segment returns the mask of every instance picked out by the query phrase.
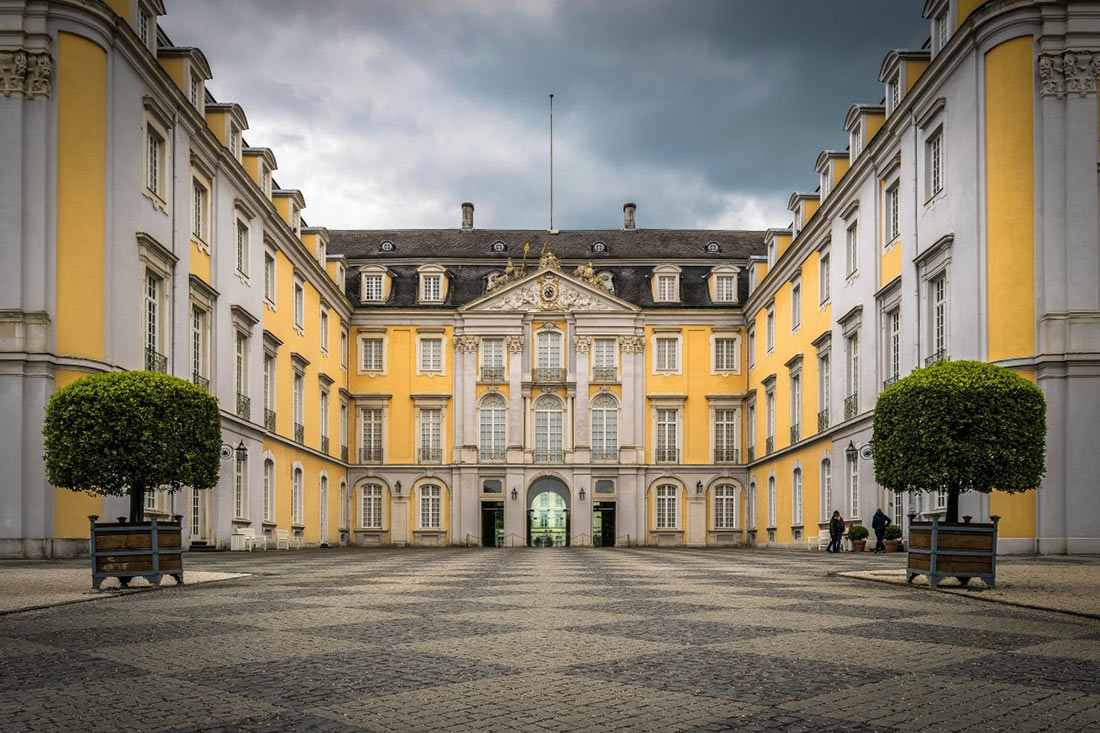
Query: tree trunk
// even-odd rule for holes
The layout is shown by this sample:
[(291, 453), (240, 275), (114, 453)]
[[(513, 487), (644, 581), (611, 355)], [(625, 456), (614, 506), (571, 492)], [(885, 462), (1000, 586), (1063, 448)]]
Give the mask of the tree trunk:
[(144, 519), (144, 500), (145, 488), (138, 486), (132, 486), (130, 489), (130, 501), (129, 518), (130, 522), (142, 522)]
[(960, 492), (957, 487), (952, 487), (948, 489), (948, 497), (945, 521), (952, 523), (958, 523), (959, 519), (959, 498)]

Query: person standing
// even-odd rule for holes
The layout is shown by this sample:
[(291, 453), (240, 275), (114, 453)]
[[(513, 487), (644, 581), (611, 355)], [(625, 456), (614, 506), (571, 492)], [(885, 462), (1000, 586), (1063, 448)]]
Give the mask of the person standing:
[(845, 523), (839, 512), (834, 509), (829, 525), (830, 537), (831, 541), (826, 551), (836, 553), (841, 551), (841, 540), (845, 527)]
[(885, 530), (890, 523), (889, 517), (879, 507), (873, 517), (872, 522), (872, 527), (876, 535), (876, 544), (874, 549), (874, 553), (879, 554), (885, 552), (884, 537)]

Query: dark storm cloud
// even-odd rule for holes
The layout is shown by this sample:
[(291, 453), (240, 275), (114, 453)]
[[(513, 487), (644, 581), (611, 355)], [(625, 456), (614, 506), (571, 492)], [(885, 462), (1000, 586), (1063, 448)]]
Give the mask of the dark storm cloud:
[(889, 48), (919, 48), (928, 34), (920, 0), (800, 2), (648, 1), (457, 0), (366, 2), (263, 0), (176, 0), (161, 23), (177, 45), (200, 45), (215, 73), (211, 88), (219, 100), (241, 102), (250, 120), (249, 144), (272, 147), (279, 161), (278, 183), (304, 190), (309, 222), (334, 227), (458, 226), (458, 202), (474, 200), (477, 226), (535, 228), (547, 225), (547, 92), (555, 92), (555, 224), (563, 228), (618, 227), (622, 201), (638, 201), (640, 226), (752, 228), (787, 224), (786, 203), (791, 191), (817, 188), (813, 165), (821, 149), (844, 149), (843, 117), (851, 103), (880, 101), (879, 66)]

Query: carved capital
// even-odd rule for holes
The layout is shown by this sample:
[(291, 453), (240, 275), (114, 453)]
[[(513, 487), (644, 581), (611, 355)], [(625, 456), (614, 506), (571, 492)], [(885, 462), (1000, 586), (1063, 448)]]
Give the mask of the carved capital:
[(644, 350), (645, 337), (634, 335), (620, 337), (619, 342), (624, 353), (642, 353)]
[(516, 335), (509, 335), (505, 337), (505, 342), (509, 352), (514, 353), (522, 353), (524, 346), (525, 338), (523, 334)]
[(50, 93), (50, 80), (52, 69), (52, 58), (47, 52), (37, 53), (20, 50), (13, 51), (0, 51), (0, 93), (7, 97), (17, 94), (21, 94), (28, 99), (48, 98)]
[(465, 352), (476, 352), (479, 346), (480, 340), (479, 336), (470, 334), (462, 334), (455, 337), (455, 344), (458, 351)]
[(591, 336), (581, 335), (575, 335), (573, 340), (574, 342), (575, 350), (580, 353), (587, 353), (591, 346), (593, 340)]
[(1066, 51), (1059, 54), (1041, 54), (1038, 61), (1041, 95), (1062, 98), (1075, 93), (1082, 97), (1097, 93), (1097, 78), (1100, 74), (1100, 53), (1089, 51)]

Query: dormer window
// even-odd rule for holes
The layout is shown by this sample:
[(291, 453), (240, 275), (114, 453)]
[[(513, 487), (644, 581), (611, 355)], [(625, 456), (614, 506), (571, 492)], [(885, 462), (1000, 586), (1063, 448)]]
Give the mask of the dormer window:
[(767, 265), (770, 270), (775, 264), (777, 258), (776, 255), (776, 244), (774, 240), (768, 242), (767, 249)]
[(320, 263), (324, 268), (327, 260), (327, 246), (325, 242), (319, 238), (317, 255)]
[(718, 302), (734, 302), (736, 298), (736, 276), (731, 274), (721, 274), (716, 276), (715, 281), (715, 300)]
[(900, 80), (899, 75), (895, 75), (888, 83), (887, 88), (887, 95), (890, 106), (890, 111), (891, 113), (897, 109), (900, 101)]
[(720, 245), (714, 241), (710, 241), (706, 246), (706, 253), (720, 253)]
[(272, 194), (272, 173), (270, 167), (265, 163), (261, 163), (261, 186), (264, 193), (269, 199)]
[(395, 251), (395, 245), (390, 241), (384, 241), (379, 245), (379, 250), (383, 252), (391, 252)]
[(592, 252), (597, 253), (605, 253), (607, 250), (606, 243), (599, 241), (592, 244)]
[(674, 265), (661, 265), (654, 269), (653, 290), (653, 297), (655, 302), (662, 303), (669, 303), (680, 302), (680, 269)]
[(150, 35), (150, 31), (153, 25), (152, 18), (148, 12), (141, 10), (139, 17), (139, 24), (138, 33), (143, 44), (147, 47), (151, 48)]
[(386, 271), (382, 266), (366, 266), (360, 270), (360, 298), (362, 302), (379, 303), (384, 301), (386, 296)]
[(937, 53), (943, 50), (947, 43), (950, 37), (951, 29), (948, 18), (948, 9), (946, 6), (936, 17), (934, 21), (935, 29), (935, 38), (937, 39), (936, 48)]
[(419, 301), (423, 303), (442, 303), (446, 294), (444, 288), (444, 271), (442, 267), (434, 265), (423, 265), (419, 270)]
[(234, 123), (230, 123), (229, 148), (232, 154), (239, 159), (241, 150), (241, 129)]
[(199, 103), (200, 97), (201, 81), (193, 72), (190, 76), (189, 98), (192, 105), (201, 111), (201, 108)]
[(862, 128), (862, 121), (856, 124), (856, 128), (850, 132), (850, 159), (853, 160), (862, 152), (863, 145)]
[(295, 235), (300, 234), (301, 210), (297, 205), (292, 205), (291, 209), (290, 226)]
[(820, 192), (821, 199), (825, 199), (828, 196), (831, 190), (831, 176), (830, 171), (828, 167), (821, 177)]

